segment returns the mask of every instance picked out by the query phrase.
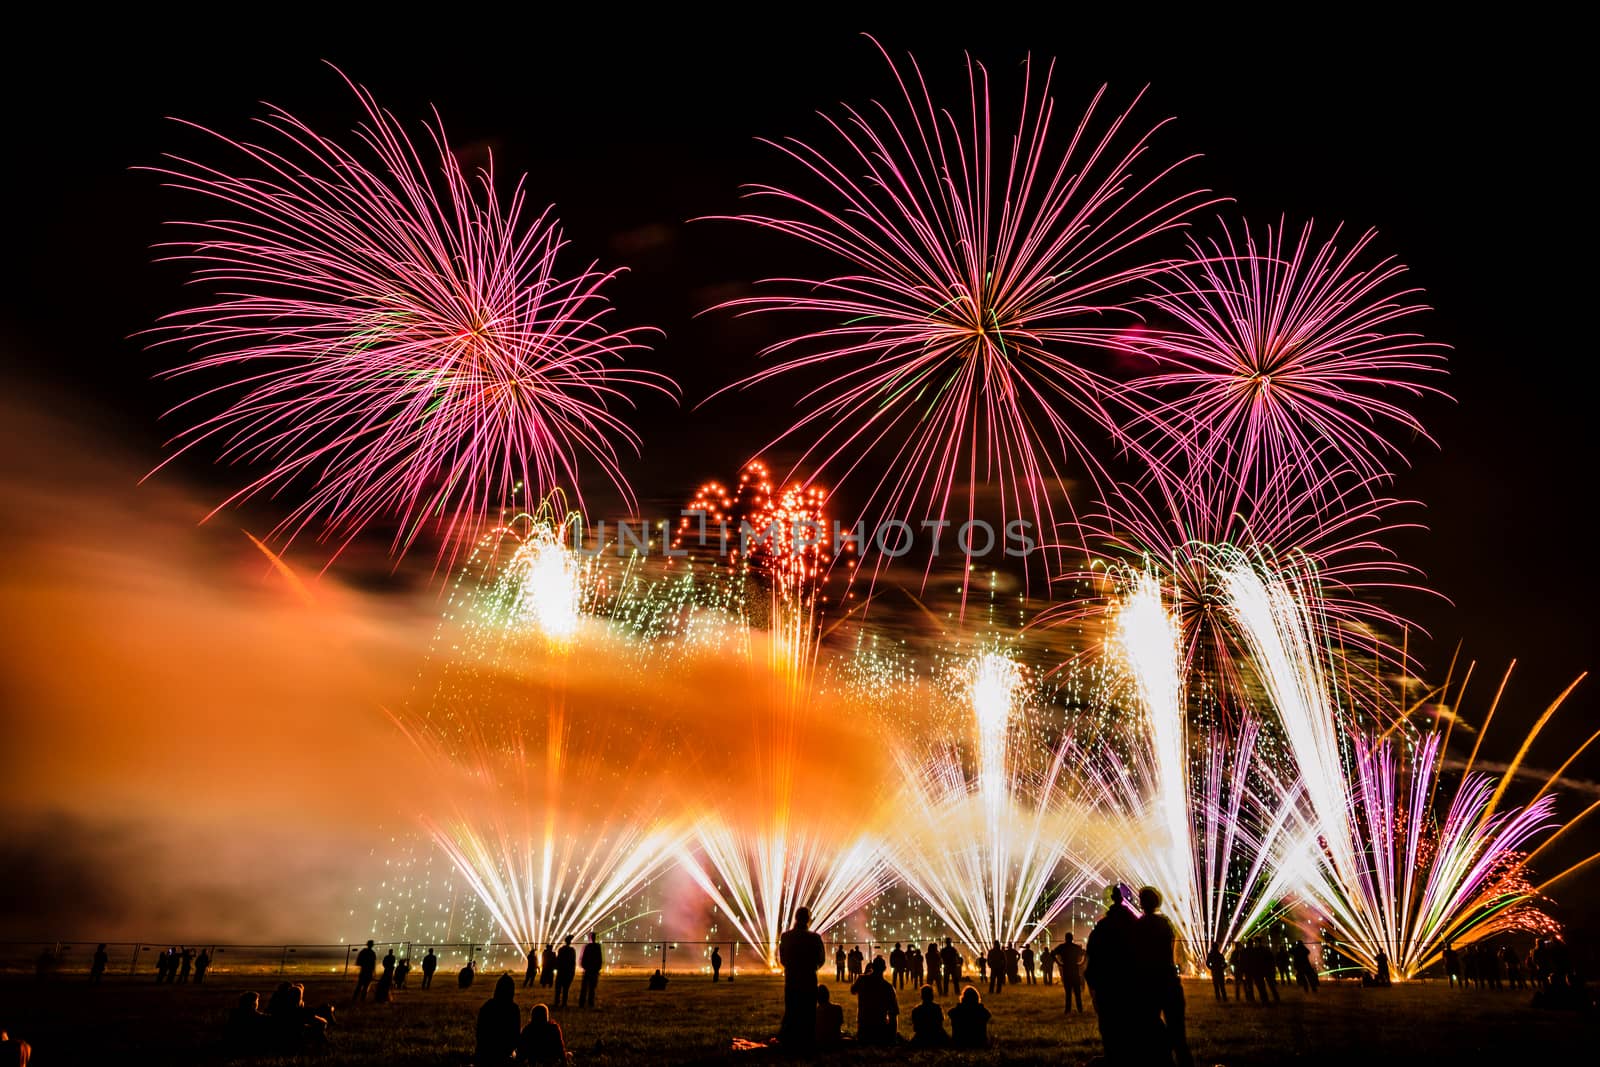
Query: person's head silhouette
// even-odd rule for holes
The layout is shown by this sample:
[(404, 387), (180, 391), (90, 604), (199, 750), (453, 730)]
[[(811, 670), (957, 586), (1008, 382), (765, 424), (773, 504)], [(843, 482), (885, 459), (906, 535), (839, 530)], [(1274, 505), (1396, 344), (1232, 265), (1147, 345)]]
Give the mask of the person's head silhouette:
[(1064, 937), (1064, 943), (1071, 945), (1074, 941), (1074, 936), (1071, 932), (1067, 932)]
[(931, 1003), (934, 999), (934, 988), (930, 985), (925, 985), (921, 987), (920, 993), (921, 999), (923, 1003)]
[(802, 907), (795, 912), (795, 926), (797, 929), (804, 930), (808, 929), (811, 919), (811, 914), (808, 908)]
[(588, 936), (588, 941), (593, 944), (596, 940), (596, 933), (593, 931), (591, 931)]
[(1144, 886), (1139, 890), (1138, 897), (1141, 909), (1146, 913), (1152, 914), (1160, 909), (1162, 902), (1162, 897), (1159, 891), (1153, 886)]
[(366, 946), (369, 950), (374, 947), (374, 940), (370, 939), (366, 941)]
[(564, 946), (570, 946), (573, 939), (572, 935), (566, 935), (563, 941)]
[(494, 999), (504, 1001), (513, 1000), (515, 995), (515, 982), (509, 974), (503, 974), (497, 982), (493, 995)]
[(830, 994), (827, 986), (818, 984), (816, 998), (819, 1005), (826, 1005), (830, 1003)]
[(972, 986), (968, 984), (963, 991), (961, 997), (961, 1003), (964, 1005), (973, 1005), (981, 1002), (981, 998), (977, 990)]
[(549, 1008), (543, 1003), (533, 1006), (530, 1012), (530, 1023), (537, 1024), (545, 1023), (549, 1021)]

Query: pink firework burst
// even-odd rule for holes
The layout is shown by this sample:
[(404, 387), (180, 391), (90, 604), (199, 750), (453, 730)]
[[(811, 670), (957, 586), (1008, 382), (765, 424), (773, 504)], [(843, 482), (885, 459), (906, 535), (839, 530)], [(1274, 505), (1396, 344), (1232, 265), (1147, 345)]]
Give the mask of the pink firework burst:
[(159, 171), (174, 186), (207, 197), (222, 210), (218, 217), (184, 223), (185, 237), (166, 245), (214, 297), (162, 320), (160, 343), (184, 343), (193, 358), (166, 374), (216, 379), (175, 411), (220, 400), (222, 409), (176, 435), (173, 456), (203, 445), (260, 471), (217, 509), (255, 496), (304, 487), (306, 494), (274, 531), (287, 541), (315, 523), (340, 548), (379, 518), (398, 521), (392, 551), (401, 555), (430, 522), (441, 528), (441, 557), (472, 541), (485, 517), (517, 496), (534, 501), (560, 486), (580, 494), (580, 469), (592, 464), (628, 498), (617, 443), (636, 448), (638, 439), (614, 409), (640, 387), (674, 393), (670, 378), (621, 365), (623, 352), (643, 347), (639, 329), (611, 330), (604, 288), (617, 272), (590, 267), (565, 274), (557, 264), (566, 242), (551, 209), (534, 214), (520, 179), (506, 197), (497, 188), (491, 160), (471, 178), (451, 150), (436, 112), (424, 153), (367, 91), (346, 79), (365, 113), (349, 149), (277, 108), (258, 121), (270, 134), (259, 144), (210, 133), (241, 156), (237, 173), (172, 155)]
[(1144, 418), (1158, 442), (1151, 446), (1167, 466), (1228, 472), (1208, 480), (1224, 492), (1204, 505), (1224, 516), (1238, 509), (1245, 496), (1260, 500), (1264, 493), (1333, 485), (1345, 470), (1363, 485), (1382, 480), (1402, 454), (1391, 435), (1428, 436), (1420, 422), (1400, 401), (1443, 392), (1425, 382), (1428, 375), (1442, 373), (1443, 349), (1404, 329), (1404, 322), (1426, 307), (1411, 301), (1420, 291), (1397, 286), (1405, 268), (1390, 257), (1366, 264), (1363, 256), (1376, 234), (1369, 230), (1344, 252), (1338, 247), (1339, 229), (1317, 246), (1309, 222), (1291, 246), (1282, 223), (1259, 243), (1247, 225), (1208, 242), (1192, 242), (1193, 259), (1160, 278), (1161, 291), (1149, 302), (1176, 327), (1144, 334), (1142, 347), (1160, 369), (1131, 383), (1131, 389), (1156, 400)]
[(824, 148), (793, 138), (770, 143), (802, 166), (813, 189), (805, 193), (761, 184), (749, 193), (771, 209), (736, 217), (815, 246), (843, 264), (839, 274), (767, 280), (767, 291), (725, 304), (742, 312), (799, 312), (822, 324), (776, 343), (763, 354), (780, 357), (738, 387), (810, 369), (826, 379), (799, 399), (800, 416), (777, 440), (807, 439), (803, 463), (835, 480), (847, 479), (875, 453), (890, 455), (867, 499), (866, 510), (884, 519), (976, 517), (982, 496), (997, 492), (1001, 519), (1024, 518), (1051, 541), (1069, 454), (1096, 479), (1102, 470), (1080, 435), (1089, 427), (1127, 444), (1105, 402), (1118, 391), (1087, 359), (1095, 349), (1128, 348), (1116, 326), (1133, 284), (1166, 266), (1145, 251), (1152, 238), (1175, 227), (1204, 201), (1204, 193), (1158, 194), (1177, 165), (1143, 166), (1153, 129), (1130, 133), (1130, 110), (1102, 117), (1103, 88), (1062, 142), (1052, 136), (1051, 70), (1040, 80), (1027, 62), (1015, 125), (992, 117), (988, 72), (968, 59), (969, 98), (956, 113), (937, 106), (914, 59), (903, 72), (885, 52), (904, 99), (826, 118), (835, 142)]

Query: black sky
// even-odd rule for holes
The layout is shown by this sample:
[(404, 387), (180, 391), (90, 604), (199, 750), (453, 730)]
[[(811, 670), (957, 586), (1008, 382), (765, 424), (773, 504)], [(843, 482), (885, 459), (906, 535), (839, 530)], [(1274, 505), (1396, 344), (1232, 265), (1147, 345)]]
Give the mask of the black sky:
[[(1204, 152), (1190, 177), (1237, 201), (1229, 213), (1375, 226), (1437, 310), (1425, 322), (1432, 338), (1452, 346), (1449, 386), (1457, 401), (1423, 405), (1439, 448), (1418, 442), (1398, 492), (1426, 502), (1428, 531), (1398, 545), (1449, 599), (1403, 605), (1436, 635), (1425, 656), (1439, 670), (1457, 639), (1494, 674), (1513, 656), (1523, 661), (1513, 696), (1526, 719), (1593, 660), (1587, 584), (1591, 441), (1585, 251), (1592, 246), (1588, 129), (1565, 32), (1536, 24), (1395, 28), (1334, 8), (1323, 25), (1247, 27), (1229, 22), (1169, 24), (1153, 11), (1089, 23), (1064, 8), (1047, 22), (997, 6), (977, 26), (808, 16), (806, 7), (640, 24), (609, 8), (585, 23), (497, 22), (481, 12), (448, 13), (438, 23), (343, 29), (260, 8), (250, 29), (189, 23), (67, 26), (12, 42), (8, 73), (8, 253), (16, 273), (0, 320), (12, 386), (116, 427), (129, 448), (154, 459), (163, 435), (156, 416), (179, 395), (150, 379), (166, 359), (129, 337), (184, 301), (180, 271), (150, 262), (163, 220), (197, 209), (132, 167), (156, 162), (161, 151), (206, 151), (205, 142), (165, 120), (170, 114), (236, 134), (271, 100), (331, 133), (352, 125), (355, 102), (322, 60), (333, 61), (408, 121), (437, 105), (456, 144), (491, 146), (505, 175), (527, 171), (533, 200), (555, 202), (579, 254), (633, 269), (612, 295), (627, 319), (667, 331), (651, 364), (678, 377), (689, 405), (751, 369), (769, 328), (695, 313), (752, 278), (781, 271), (793, 250), (768, 237), (690, 218), (736, 210), (739, 184), (793, 174), (757, 137), (818, 133), (814, 111), (895, 91), (864, 29), (896, 52), (914, 51), (936, 86), (960, 90), (964, 48), (985, 61), (1003, 84), (1025, 53), (1058, 58), (1055, 98), (1074, 114), (1102, 81), (1119, 101), (1150, 85), (1142, 115), (1179, 119), (1159, 143), (1170, 156)], [(651, 454), (628, 470), (649, 495), (673, 501), (704, 477), (730, 474), (784, 415), (790, 392), (780, 389), (716, 403), (692, 415), (652, 402), (638, 416)], [(1583, 695), (1558, 738), (1586, 737), (1595, 703)], [(198, 463), (186, 475), (214, 477)]]

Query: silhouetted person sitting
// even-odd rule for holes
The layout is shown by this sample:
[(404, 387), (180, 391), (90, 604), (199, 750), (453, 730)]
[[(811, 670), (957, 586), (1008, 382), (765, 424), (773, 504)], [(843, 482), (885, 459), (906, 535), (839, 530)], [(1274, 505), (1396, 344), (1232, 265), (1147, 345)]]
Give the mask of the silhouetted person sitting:
[(911, 1012), (913, 1034), (911, 1044), (920, 1047), (942, 1047), (948, 1043), (949, 1039), (944, 1027), (944, 1011), (935, 1000), (935, 991), (932, 985), (923, 985), (920, 991), (920, 1002)]
[(816, 1006), (814, 1020), (814, 1043), (816, 1048), (823, 1049), (835, 1048), (843, 1043), (843, 1010), (840, 1005), (833, 1003), (827, 986), (818, 985), (816, 992)]
[(248, 991), (240, 994), (235, 1006), (229, 1013), (225, 1031), (225, 1042), (237, 1052), (257, 1052), (267, 1040), (269, 1017), (259, 1010), (260, 998), (258, 992)]
[(581, 954), (580, 965), (583, 973), (580, 985), (579, 1008), (595, 1006), (598, 979), (603, 963), (603, 952), (596, 940), (596, 935), (592, 930)]
[(97, 984), (101, 982), (108, 963), (108, 956), (105, 943), (100, 943), (93, 956), (89, 978), (90, 984)]
[(377, 956), (374, 950), (374, 944), (373, 940), (368, 940), (365, 947), (357, 954), (356, 961), (358, 972), (357, 980), (352, 1000), (360, 1002), (366, 1000), (369, 986), (373, 980), (377, 964)]
[(438, 959), (431, 946), (421, 961), (422, 979), (422, 989), (430, 988), (438, 963)]
[(482, 1005), (478, 1013), (475, 1032), (476, 1042), (474, 1061), (476, 1067), (496, 1067), (509, 1062), (516, 1051), (522, 1027), (520, 1009), (514, 999), (516, 988), (515, 980), (507, 973), (501, 976), (496, 984), (493, 996)]
[(1125, 893), (1121, 885), (1112, 886), (1108, 908), (1088, 937), (1084, 977), (1091, 990), (1106, 1059), (1114, 1063), (1133, 1062), (1140, 1053), (1139, 1019), (1142, 1007), (1134, 965), (1134, 956), (1136, 917), (1124, 904)]
[(539, 977), (539, 952), (536, 946), (530, 948), (526, 954), (527, 964), (523, 987), (527, 988), (535, 985)]
[(710, 962), (712, 970), (712, 978), (714, 983), (720, 981), (720, 972), (722, 965), (722, 958), (718, 947), (714, 947), (711, 954)]
[(470, 988), (474, 982), (476, 975), (475, 961), (469, 959), (465, 965), (459, 970), (457, 976), (458, 988), (464, 990)]
[(883, 976), (887, 966), (882, 957), (876, 957), (865, 974), (851, 985), (851, 993), (857, 997), (858, 1007), (857, 1040), (864, 1044), (894, 1044), (898, 1038), (897, 1025), (898, 1003), (894, 988)]
[(1186, 1037), (1184, 992), (1176, 968), (1176, 932), (1171, 922), (1159, 911), (1162, 901), (1161, 895), (1154, 887), (1146, 886), (1139, 890), (1139, 901), (1142, 912), (1135, 925), (1138, 978), (1142, 994), (1151, 997), (1165, 1024), (1164, 1041), (1159, 1042), (1154, 1031), (1150, 1039), (1151, 1059), (1162, 1062), (1175, 1058), (1179, 1067), (1192, 1067), (1193, 1061)]
[(380, 975), (373, 987), (373, 995), (375, 1003), (386, 1004), (392, 1003), (395, 978), (395, 969), (386, 967)]
[(291, 1049), (299, 1048), (306, 1043), (321, 1044), (327, 1041), (326, 1032), (331, 1020), (310, 1008), (304, 1001), (304, 985), (284, 983), (278, 989), (269, 1005), (270, 1027), (279, 1045)]
[(667, 989), (668, 979), (660, 969), (656, 969), (648, 980), (647, 989), (652, 991), (663, 990)]
[(31, 1045), (24, 1040), (11, 1038), (6, 1031), (0, 1029), (0, 1067), (27, 1067), (31, 1057)]
[(987, 1027), (992, 1013), (982, 1004), (980, 995), (974, 987), (969, 985), (962, 991), (960, 1002), (949, 1011), (952, 1047), (959, 1049), (983, 1049), (989, 1046)]
[(550, 1019), (549, 1007), (539, 1003), (531, 1009), (529, 1022), (523, 1030), (517, 1043), (517, 1060), (518, 1064), (565, 1065), (566, 1053), (561, 1027)]
[(212, 960), (208, 950), (202, 949), (195, 960), (194, 971), (194, 978), (195, 984), (202, 984), (211, 964)]
[(825, 963), (825, 950), (821, 937), (809, 928), (811, 916), (808, 908), (797, 908), (793, 927), (781, 934), (779, 944), (779, 961), (784, 971), (784, 1008), (779, 1037), (780, 1043), (795, 1049), (808, 1049), (815, 1037), (815, 1003), (818, 970)]
[(541, 955), (540, 985), (544, 987), (552, 987), (558, 964), (558, 956), (552, 943), (547, 943)]
[(577, 963), (577, 954), (572, 944), (572, 936), (568, 935), (564, 938), (562, 947), (557, 953), (554, 993), (555, 1002), (554, 1007), (559, 1008), (568, 1007), (571, 987), (576, 971)]

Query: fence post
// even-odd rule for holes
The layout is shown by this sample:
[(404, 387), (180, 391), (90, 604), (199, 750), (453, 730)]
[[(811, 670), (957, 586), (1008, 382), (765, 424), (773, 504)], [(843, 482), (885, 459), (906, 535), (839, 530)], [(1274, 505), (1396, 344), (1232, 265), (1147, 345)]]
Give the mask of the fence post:
[(280, 959), (280, 966), (279, 975), (285, 974), (287, 957), (290, 951), (289, 946), (285, 945)]
[(660, 945), (661, 953), (661, 970), (664, 976), (667, 971), (667, 942), (663, 941)]
[(729, 976), (728, 980), (731, 984), (734, 980), (737, 960), (737, 953), (738, 941), (731, 942)]
[(348, 944), (347, 949), (346, 958), (344, 968), (344, 975), (348, 977), (349, 966), (350, 968), (351, 953), (353, 948), (353, 944)]
[(129, 972), (130, 976), (136, 973), (139, 955), (143, 947), (142, 943), (137, 943), (134, 947)]

